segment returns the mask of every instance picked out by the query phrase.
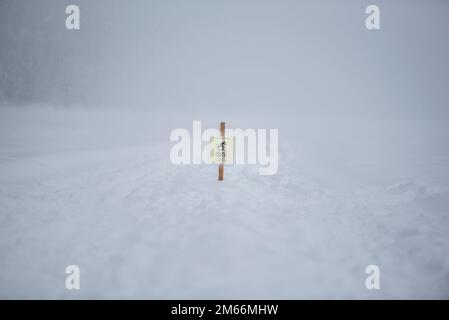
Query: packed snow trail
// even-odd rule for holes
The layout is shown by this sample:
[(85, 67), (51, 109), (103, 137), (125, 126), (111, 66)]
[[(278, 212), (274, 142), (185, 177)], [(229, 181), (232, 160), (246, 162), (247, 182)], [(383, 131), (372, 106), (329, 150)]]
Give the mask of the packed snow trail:
[[(300, 123), (285, 119), (274, 120), (274, 127), (279, 128), (280, 155), (279, 172), (273, 176), (259, 176), (256, 166), (226, 167), (225, 181), (216, 181), (217, 167), (202, 165), (174, 166), (169, 159), (170, 144), (168, 137), (175, 124), (148, 113), (136, 111), (129, 113), (101, 110), (27, 109), (1, 109), (0, 165), (0, 298), (448, 298), (449, 268), (448, 210), (449, 206), (449, 171), (447, 131), (420, 123), (422, 130), (415, 137), (416, 123), (406, 123), (401, 127), (385, 124), (381, 131), (360, 123), (349, 129), (340, 127), (337, 118), (322, 126), (322, 119), (305, 119)], [(81, 271), (81, 290), (68, 291), (65, 287), (65, 266), (77, 264)], [(381, 290), (367, 290), (365, 268), (373, 263), (381, 269)], [(425, 153), (430, 140), (440, 152)], [(189, 128), (193, 119), (178, 122)], [(240, 117), (237, 125), (245, 128), (245, 121)], [(225, 119), (231, 127), (232, 119)]]

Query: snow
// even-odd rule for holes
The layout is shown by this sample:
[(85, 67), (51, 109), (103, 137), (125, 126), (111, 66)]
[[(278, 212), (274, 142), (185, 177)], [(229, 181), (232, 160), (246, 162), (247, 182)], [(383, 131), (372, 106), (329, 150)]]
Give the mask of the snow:
[[(448, 129), (443, 121), (420, 119), (392, 119), (357, 116), (348, 120), (341, 116), (318, 117), (311, 114), (300, 117), (230, 115), (226, 118), (177, 116), (140, 110), (68, 108), (0, 108), (0, 298), (288, 298), (448, 298), (449, 268), (449, 166)], [(224, 182), (217, 182), (217, 166), (197, 165), (175, 166), (169, 161), (170, 131), (178, 127), (191, 128), (192, 120), (203, 120), (203, 126), (216, 127), (220, 121), (226, 121), (227, 127), (279, 129), (279, 172), (273, 176), (259, 176), (257, 166), (226, 166)], [(65, 287), (65, 267), (71, 264), (79, 265), (81, 272), (81, 289), (69, 291)], [(372, 264), (378, 265), (381, 273), (381, 290), (367, 290), (365, 268)]]

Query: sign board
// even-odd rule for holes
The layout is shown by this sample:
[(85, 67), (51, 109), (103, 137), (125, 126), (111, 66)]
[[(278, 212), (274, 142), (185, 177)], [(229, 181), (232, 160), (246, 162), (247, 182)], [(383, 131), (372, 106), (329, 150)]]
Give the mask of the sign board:
[(234, 147), (233, 140), (235, 139), (231, 138), (213, 137), (211, 142), (212, 146), (211, 145), (210, 161), (215, 164), (233, 164)]

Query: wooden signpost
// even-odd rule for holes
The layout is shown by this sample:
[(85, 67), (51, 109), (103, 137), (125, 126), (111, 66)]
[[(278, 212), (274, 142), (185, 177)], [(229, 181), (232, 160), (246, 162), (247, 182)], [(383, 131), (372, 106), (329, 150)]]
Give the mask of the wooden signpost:
[[(218, 179), (219, 181), (223, 181), (224, 177), (224, 169), (225, 155), (226, 155), (224, 152), (224, 155), (222, 159), (222, 163), (219, 164), (218, 173)], [(223, 147), (222, 151), (225, 152), (225, 122), (221, 122), (220, 125), (220, 132), (223, 143), (222, 146)]]

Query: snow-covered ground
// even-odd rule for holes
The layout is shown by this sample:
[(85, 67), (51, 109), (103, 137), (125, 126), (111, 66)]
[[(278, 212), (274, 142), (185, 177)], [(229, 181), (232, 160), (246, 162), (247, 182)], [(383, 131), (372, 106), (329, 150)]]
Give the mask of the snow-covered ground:
[[(394, 119), (357, 116), (347, 117), (306, 115), (302, 117), (272, 116), (257, 118), (230, 115), (226, 118), (196, 115), (191, 117), (167, 114), (163, 116), (144, 111), (47, 108), (0, 108), (0, 298), (449, 298), (449, 129), (443, 118), (440, 123), (433, 119)], [(280, 159), (278, 175), (260, 177), (256, 166), (225, 167), (225, 181), (217, 182), (217, 166), (173, 166), (169, 160), (171, 130), (180, 126), (190, 130), (193, 120), (203, 120), (204, 127), (217, 127), (219, 121), (226, 121), (228, 128), (279, 128)], [(81, 271), (81, 289), (69, 291), (65, 287), (65, 266), (77, 264)], [(365, 289), (365, 267), (371, 264), (379, 265), (381, 273), (381, 290)]]

